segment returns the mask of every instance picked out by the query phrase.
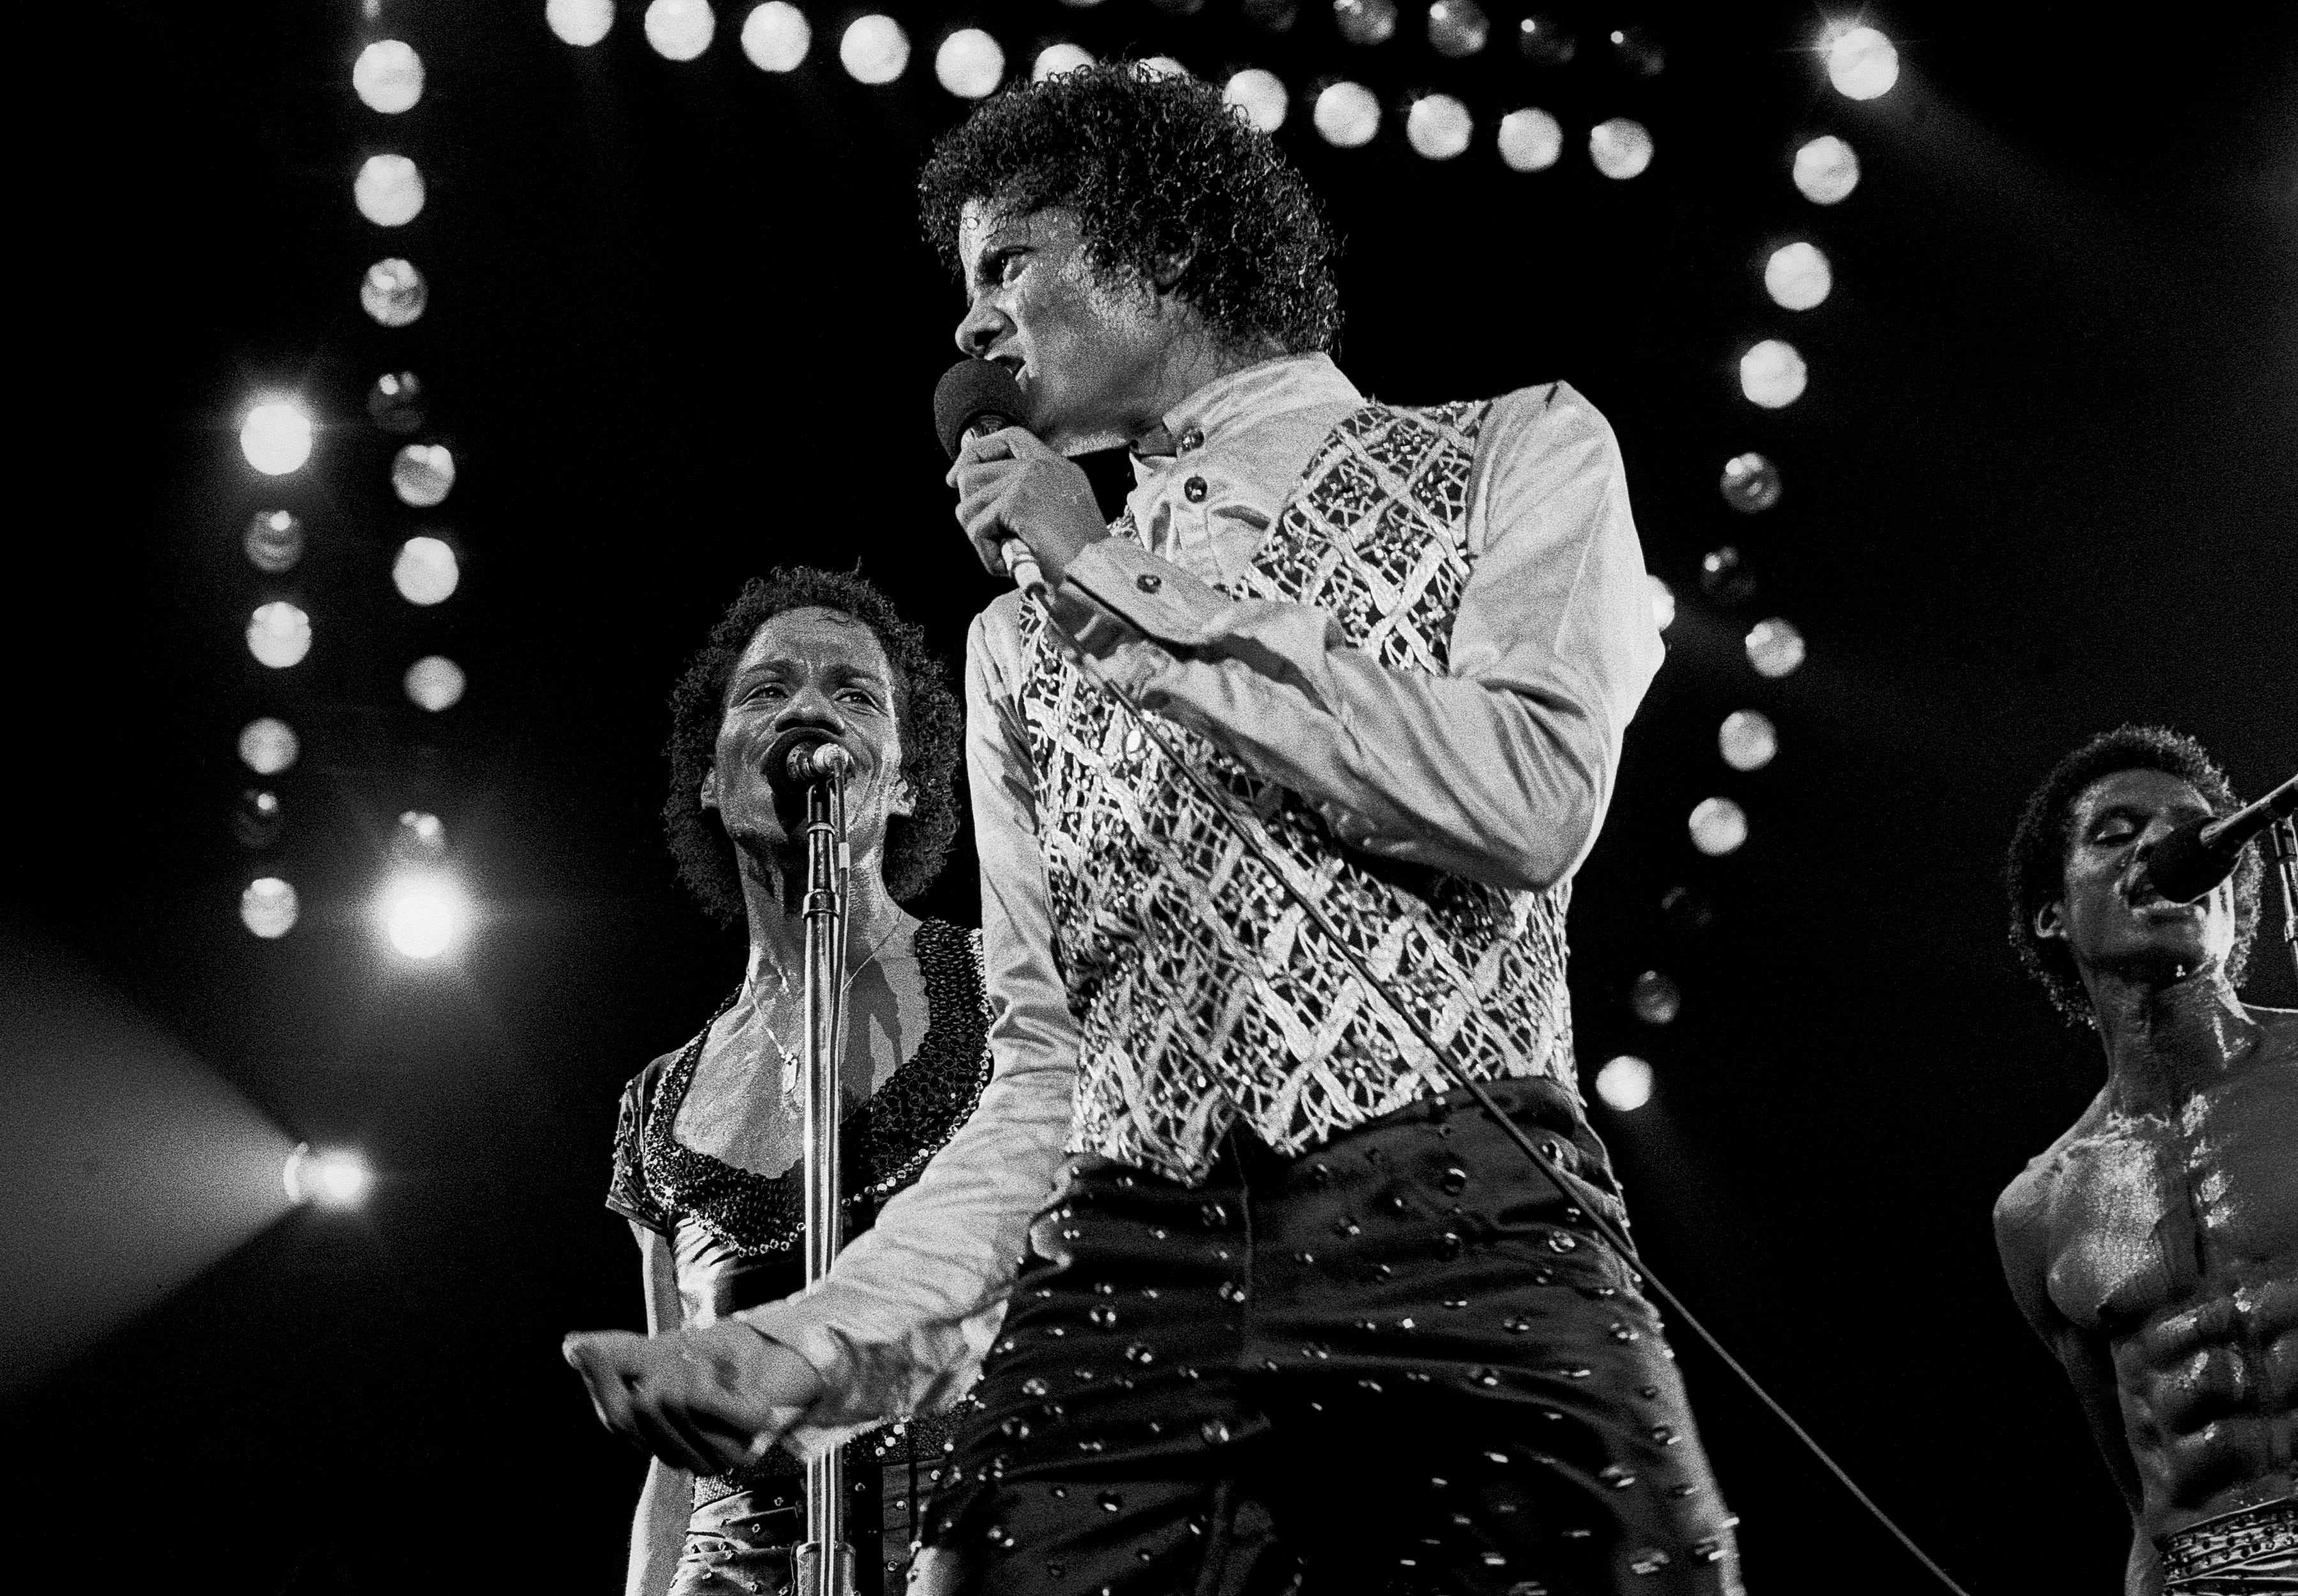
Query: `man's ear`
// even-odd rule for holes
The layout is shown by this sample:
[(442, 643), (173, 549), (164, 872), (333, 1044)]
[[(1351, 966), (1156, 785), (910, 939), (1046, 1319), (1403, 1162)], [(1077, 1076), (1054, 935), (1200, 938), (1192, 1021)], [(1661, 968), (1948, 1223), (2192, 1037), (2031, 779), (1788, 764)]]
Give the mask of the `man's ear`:
[(2067, 936), (2063, 899), (2054, 899), (2038, 909), (2033, 917), (2032, 929), (2038, 937), (2044, 939), (2065, 939)]
[(714, 763), (706, 772), (698, 790), (698, 807), (707, 810), (714, 810), (719, 808), (719, 790), (717, 773)]
[(1185, 251), (1161, 257), (1150, 277), (1151, 285), (1161, 294), (1171, 292), (1193, 261), (1194, 252)]
[(906, 817), (913, 816), (916, 811), (916, 801), (909, 781), (905, 776), (897, 775), (889, 793), (888, 802), (888, 813)]

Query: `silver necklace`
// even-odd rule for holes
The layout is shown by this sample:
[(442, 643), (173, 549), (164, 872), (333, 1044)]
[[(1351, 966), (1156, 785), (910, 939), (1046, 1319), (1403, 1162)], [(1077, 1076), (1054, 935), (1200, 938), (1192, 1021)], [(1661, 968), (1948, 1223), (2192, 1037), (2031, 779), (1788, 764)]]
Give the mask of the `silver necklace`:
[[(773, 1029), (760, 1014), (758, 1023), (781, 1063), (780, 1096), (793, 1119), (802, 1113), (801, 1063), (798, 1054), (783, 1044)], [(841, 1002), (849, 993), (856, 979), (873, 963), (901, 926), (897, 919), (870, 949), (864, 959), (847, 974), (840, 987)]]

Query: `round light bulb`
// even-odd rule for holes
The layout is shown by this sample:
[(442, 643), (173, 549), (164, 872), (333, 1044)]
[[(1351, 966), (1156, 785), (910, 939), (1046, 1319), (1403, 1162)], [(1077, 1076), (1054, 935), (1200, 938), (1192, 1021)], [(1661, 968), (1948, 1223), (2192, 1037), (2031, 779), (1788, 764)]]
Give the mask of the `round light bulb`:
[(294, 887), (278, 877), (262, 877), (251, 881), (243, 892), (240, 903), (240, 914), (245, 927), (260, 939), (273, 939), (285, 936), (293, 927), (299, 916), (299, 901)]
[(419, 707), (434, 713), (443, 712), (461, 701), (467, 688), (467, 678), (460, 666), (442, 655), (425, 656), (409, 666), (402, 680), (407, 697)]
[(301, 752), (298, 736), (285, 722), (267, 715), (250, 722), (241, 730), (236, 745), (239, 758), (252, 771), (260, 775), (274, 775), (293, 766)]
[(586, 48), (603, 40), (610, 29), (616, 14), (613, 0), (546, 0), (546, 21), (551, 31), (565, 43)]
[(457, 468), (452, 451), (445, 446), (437, 444), (409, 444), (396, 451), (392, 468), (392, 485), (396, 495), (409, 506), (419, 509), (434, 508), (447, 497), (456, 482)]
[(1756, 514), (1773, 507), (1781, 497), (1782, 484), (1777, 467), (1764, 455), (1751, 451), (1735, 457), (1726, 462), (1719, 483), (1719, 492), (1729, 505), (1745, 514)]
[(403, 543), (394, 560), (392, 575), (395, 587), (408, 602), (420, 606), (437, 605), (452, 595), (459, 583), (459, 564), (453, 548), (440, 538), (417, 534)]
[(472, 908), (459, 881), (443, 871), (411, 868), (401, 872), (386, 883), (378, 907), (384, 933), (394, 948), (409, 958), (428, 959), (445, 954), (463, 940), (469, 928)]
[(1734, 852), (1744, 844), (1749, 832), (1747, 813), (1732, 799), (1712, 796), (1695, 806), (1689, 818), (1688, 827), (1693, 844), (1702, 853), (1710, 856), (1722, 856)]
[(1283, 82), (1273, 73), (1261, 68), (1248, 68), (1236, 73), (1224, 87), (1223, 96), (1225, 103), (1242, 111), (1252, 124), (1264, 133), (1275, 133), (1284, 124), (1288, 110), (1288, 96)]
[(1780, 409), (1794, 402), (1805, 391), (1809, 375), (1805, 360), (1794, 346), (1781, 339), (1764, 339), (1742, 354), (1740, 363), (1740, 385), (1745, 397), (1764, 409)]
[(840, 37), (839, 57), (844, 69), (856, 80), (866, 85), (884, 85), (898, 79), (908, 64), (910, 47), (906, 34), (891, 17), (872, 12), (856, 19)]
[(749, 12), (740, 35), (740, 45), (747, 58), (761, 70), (785, 74), (803, 64), (812, 44), (812, 27), (803, 12), (786, 0), (768, 0)]
[(1597, 1072), (1595, 1086), (1598, 1096), (1608, 1106), (1618, 1112), (1633, 1112), (1644, 1106), (1652, 1096), (1654, 1073), (1649, 1063), (1635, 1055), (1621, 1054), (1607, 1062)]
[(354, 62), (352, 79), (355, 94), (368, 107), (383, 114), (399, 114), (410, 109), (420, 100), (425, 86), (425, 70), (418, 54), (409, 45), (395, 39), (378, 40), (366, 46)]
[(1650, 134), (1643, 125), (1628, 118), (1613, 118), (1591, 128), (1589, 147), (1591, 161), (1602, 175), (1616, 180), (1628, 180), (1641, 174), (1650, 166), (1656, 149)]
[(1504, 163), (1517, 172), (1543, 171), (1556, 164), (1563, 148), (1563, 131), (1556, 118), (1544, 110), (1527, 106), (1509, 113), (1499, 124), (1498, 145)]
[(1894, 87), (1899, 73), (1898, 54), (1893, 43), (1879, 30), (1869, 27), (1855, 27), (1837, 36), (1827, 46), (1826, 60), (1830, 80), (1838, 92), (1856, 102), (1877, 98)]
[(1050, 77), (1095, 64), (1095, 56), (1080, 45), (1070, 42), (1057, 42), (1046, 47), (1037, 56), (1032, 69), (1032, 81), (1042, 82)]
[(427, 303), (427, 285), (420, 272), (404, 259), (389, 258), (370, 266), (361, 281), (360, 294), (361, 306), (372, 318), (386, 327), (404, 327), (420, 318)]
[(1765, 264), (1764, 277), (1766, 293), (1781, 308), (1798, 311), (1814, 308), (1826, 300), (1831, 290), (1831, 269), (1825, 254), (1807, 241), (1786, 244), (1772, 253)]
[(361, 215), (378, 227), (393, 227), (411, 222), (422, 211), (426, 194), (424, 181), (414, 161), (402, 155), (387, 153), (370, 156), (361, 166), (354, 180), (354, 202)]
[(686, 62), (698, 58), (707, 50), (715, 33), (715, 16), (707, 0), (652, 0), (643, 16), (643, 29), (648, 41), (659, 54), (673, 62)]
[(1451, 160), (1466, 151), (1473, 136), (1473, 122), (1467, 106), (1450, 95), (1432, 94), (1415, 101), (1407, 115), (1407, 138), (1412, 148), (1426, 159), (1436, 161)]
[(1757, 711), (1741, 710), (1726, 716), (1718, 730), (1719, 751), (1725, 763), (1736, 770), (1748, 773), (1765, 767), (1775, 757), (1778, 748), (1776, 729), (1769, 718)]
[(1381, 114), (1378, 100), (1367, 87), (1343, 79), (1328, 86), (1317, 96), (1311, 118), (1318, 131), (1329, 144), (1340, 148), (1359, 148), (1370, 142), (1378, 130)]
[(1672, 624), (1676, 616), (1676, 602), (1672, 591), (1661, 578), (1648, 574), (1646, 579), (1648, 594), (1654, 623), (1658, 630), (1665, 631)]
[(244, 455), (256, 470), (269, 475), (283, 475), (297, 470), (307, 461), (312, 451), (315, 431), (310, 416), (299, 403), (285, 399), (261, 401), (251, 408), (243, 421), (238, 438)]
[(1798, 630), (1787, 621), (1774, 617), (1757, 623), (1745, 636), (1745, 648), (1752, 666), (1760, 675), (1769, 679), (1781, 678), (1796, 671), (1806, 659), (1806, 642)]
[(1002, 45), (983, 29), (969, 28), (952, 32), (938, 47), (935, 62), (937, 79), (946, 91), (958, 97), (971, 100), (982, 99), (994, 91), (1004, 78), (1005, 63)]
[(1839, 203), (1855, 190), (1860, 179), (1860, 168), (1855, 151), (1842, 139), (1832, 135), (1817, 137), (1800, 147), (1794, 157), (1791, 171), (1794, 185), (1810, 202), (1825, 206)]
[(259, 607), (253, 611), (245, 632), (247, 646), (255, 658), (269, 668), (284, 669), (300, 663), (310, 652), (312, 638), (310, 618), (302, 609), (286, 600), (276, 600)]

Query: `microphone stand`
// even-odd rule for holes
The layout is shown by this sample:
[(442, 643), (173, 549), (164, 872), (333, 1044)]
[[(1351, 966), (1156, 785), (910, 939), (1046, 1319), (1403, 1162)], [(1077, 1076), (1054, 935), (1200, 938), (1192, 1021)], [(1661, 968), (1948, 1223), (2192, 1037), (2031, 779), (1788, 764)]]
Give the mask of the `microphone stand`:
[[(841, 780), (831, 773), (808, 781), (806, 790), (806, 888), (803, 902), (805, 957), (803, 1005), (805, 1038), (801, 1097), (805, 1280), (809, 1290), (827, 1277), (842, 1244), (839, 1155), (839, 1064), (843, 1052), (848, 854)], [(854, 1553), (845, 1532), (845, 1491), (841, 1449), (833, 1445), (807, 1465), (806, 1479), (806, 1539), (797, 1549), (793, 1596), (854, 1596)]]
[(2276, 873), (2280, 882), (2283, 907), (2282, 936), (2294, 974), (2298, 974), (2298, 816), (2285, 816), (2269, 827), (2265, 838), (2266, 850), (2274, 861)]

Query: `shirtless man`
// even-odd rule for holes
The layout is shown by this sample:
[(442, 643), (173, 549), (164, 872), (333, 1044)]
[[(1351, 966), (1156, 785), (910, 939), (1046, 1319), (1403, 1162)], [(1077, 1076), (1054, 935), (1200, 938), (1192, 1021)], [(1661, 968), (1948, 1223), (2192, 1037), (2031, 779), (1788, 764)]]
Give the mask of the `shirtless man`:
[(2063, 1013), (2097, 1030), (2107, 1057), (2106, 1084), (2076, 1123), (2007, 1187), (1994, 1210), (1999, 1253), (2019, 1307), (2064, 1368), (2133, 1517), (2125, 1596), (2232, 1596), (2233, 1592), (2298, 1592), (2298, 1495), (2294, 1495), (2293, 1442), (2298, 1441), (2298, 1012), (2244, 1005), (2236, 993), (2258, 919), (2259, 860), (2249, 851), (2234, 878), (2193, 906), (2169, 905), (2144, 881), (2146, 852), (2178, 823), (2237, 807), (2223, 774), (2193, 740), (2161, 729), (2128, 726), (2095, 738), (2063, 760), (2029, 800), (2012, 846), (2007, 872), (2013, 946)]

